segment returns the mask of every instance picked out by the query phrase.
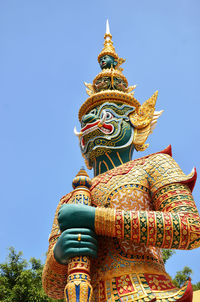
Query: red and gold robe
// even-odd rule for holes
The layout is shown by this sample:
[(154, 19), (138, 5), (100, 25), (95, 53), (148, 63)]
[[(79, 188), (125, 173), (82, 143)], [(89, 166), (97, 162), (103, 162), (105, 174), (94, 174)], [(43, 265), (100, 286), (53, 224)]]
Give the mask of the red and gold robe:
[[(187, 302), (192, 301), (192, 289), (189, 280), (180, 290), (174, 286), (170, 277), (165, 270), (161, 249), (192, 249), (200, 246), (200, 218), (191, 193), (196, 179), (196, 170), (192, 171), (189, 175), (185, 175), (170, 155), (170, 150), (166, 149), (165, 151), (131, 161), (93, 178), (91, 190), (92, 205), (96, 207), (95, 218), (95, 231), (98, 236), (98, 259), (92, 260), (91, 277), (94, 291), (93, 302), (106, 302), (154, 301), (169, 302), (176, 301)], [(43, 274), (43, 286), (48, 295), (55, 299), (62, 299), (67, 277), (67, 266), (58, 264), (53, 255), (53, 248), (60, 234), (57, 219), (57, 214), (61, 205), (70, 202), (73, 197), (73, 192), (63, 197), (58, 206), (49, 240), (49, 250)]]

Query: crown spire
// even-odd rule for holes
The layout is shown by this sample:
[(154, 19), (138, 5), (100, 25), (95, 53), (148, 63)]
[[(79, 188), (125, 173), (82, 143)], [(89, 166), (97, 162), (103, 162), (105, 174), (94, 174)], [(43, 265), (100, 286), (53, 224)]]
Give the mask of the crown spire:
[(115, 49), (113, 45), (112, 36), (110, 32), (110, 28), (108, 19), (107, 18), (106, 25), (106, 32), (104, 36), (105, 41), (104, 42), (104, 46), (101, 52), (98, 57), (98, 62), (100, 62), (100, 58), (106, 55), (109, 55), (113, 57), (118, 61), (119, 58), (116, 52), (115, 53)]
[(106, 25), (106, 34), (110, 34), (110, 28), (108, 19), (107, 18)]

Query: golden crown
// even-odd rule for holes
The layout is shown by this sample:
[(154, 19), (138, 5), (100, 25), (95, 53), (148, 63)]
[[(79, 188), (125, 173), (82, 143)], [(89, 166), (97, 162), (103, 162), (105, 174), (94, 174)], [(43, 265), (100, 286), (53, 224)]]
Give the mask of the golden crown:
[(130, 122), (134, 128), (134, 137), (133, 142), (137, 151), (146, 149), (148, 145), (145, 144), (145, 142), (155, 126), (158, 118), (163, 111), (155, 112), (155, 106), (157, 98), (158, 93), (157, 91), (147, 100), (141, 105), (139, 101), (134, 98), (134, 91), (133, 91), (136, 87), (136, 85), (128, 87), (128, 82), (126, 78), (122, 73), (122, 69), (118, 67), (126, 60), (119, 58), (115, 50), (112, 40), (112, 36), (110, 32), (108, 21), (107, 20), (106, 29), (106, 33), (104, 37), (105, 40), (103, 49), (100, 53), (98, 57), (98, 61), (100, 61), (100, 58), (105, 55), (110, 55), (116, 59), (118, 63), (115, 68), (111, 67), (111, 68), (104, 69), (94, 78), (93, 84), (85, 83), (86, 91), (90, 97), (81, 105), (79, 112), (79, 117), (80, 123), (83, 116), (95, 107), (105, 102), (125, 104), (135, 107), (135, 110), (129, 114), (129, 118)]

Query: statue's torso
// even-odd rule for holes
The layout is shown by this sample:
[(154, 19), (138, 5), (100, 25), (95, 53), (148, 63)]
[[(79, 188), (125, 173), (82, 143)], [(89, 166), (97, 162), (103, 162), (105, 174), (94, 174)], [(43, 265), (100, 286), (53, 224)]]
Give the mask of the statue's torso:
[[(154, 247), (147, 247), (143, 244), (137, 245), (128, 240), (120, 240), (115, 238), (99, 237), (98, 258), (93, 261), (91, 277), (94, 283), (94, 301), (102, 302), (109, 301), (151, 301), (155, 296), (155, 291), (159, 297), (166, 298), (166, 292), (170, 293), (173, 295), (178, 291), (172, 284), (171, 279), (165, 271), (161, 249)], [(148, 162), (145, 158), (129, 162), (121, 166), (111, 170), (98, 176), (93, 179), (91, 190), (92, 204), (98, 207), (105, 207), (119, 209), (127, 211), (133, 210), (146, 211), (154, 210), (154, 207), (148, 177), (147, 166)], [(181, 296), (177, 295), (175, 301)], [(152, 284), (151, 288), (148, 284)]]
[[(140, 160), (132, 161), (119, 167), (109, 171), (94, 178), (91, 190), (92, 204), (98, 207), (105, 207), (118, 209), (126, 211), (134, 210), (147, 211), (153, 210), (153, 204), (150, 191), (147, 174), (145, 170), (145, 160)], [(99, 263), (99, 270), (104, 272), (104, 277), (106, 272), (109, 272), (109, 275), (118, 274), (123, 267), (122, 271), (130, 271), (130, 266), (134, 266), (134, 271), (138, 265), (140, 266), (145, 264), (145, 270), (148, 271), (152, 270), (152, 266), (156, 266), (159, 271), (164, 271), (164, 269), (161, 252), (159, 248), (151, 247), (147, 247), (143, 245), (137, 245), (129, 240), (122, 240), (107, 238), (102, 238), (103, 250), (100, 247), (98, 252), (104, 254), (104, 259), (102, 263)]]

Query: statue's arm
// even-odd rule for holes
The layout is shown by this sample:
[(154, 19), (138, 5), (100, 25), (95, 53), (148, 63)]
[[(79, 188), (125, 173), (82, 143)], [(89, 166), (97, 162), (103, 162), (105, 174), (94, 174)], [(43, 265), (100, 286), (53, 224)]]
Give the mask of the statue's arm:
[(150, 157), (145, 167), (145, 172), (148, 179), (154, 211), (124, 211), (98, 208), (95, 213), (95, 229), (96, 233), (121, 238), (126, 238), (138, 243), (143, 243), (150, 246), (156, 246), (161, 248), (192, 249), (200, 246), (200, 218), (190, 190), (194, 186), (196, 175), (194, 171), (190, 175), (185, 175), (173, 158), (165, 154), (157, 154)]
[(71, 228), (87, 228), (95, 231), (97, 235), (116, 237), (120, 239), (127, 239), (137, 243), (142, 243), (148, 246), (156, 246), (162, 248), (187, 249), (192, 249), (200, 246), (200, 218), (193, 199), (191, 191), (197, 175), (193, 172), (187, 176), (182, 171), (175, 161), (169, 156), (165, 154), (158, 154), (150, 157), (144, 171), (148, 179), (152, 202), (154, 207), (154, 211), (127, 211), (104, 208), (96, 208), (89, 206), (82, 206), (69, 204), (62, 207), (58, 214), (59, 225), (62, 232)]
[(200, 218), (190, 190), (187, 184), (177, 182), (172, 184), (166, 184), (158, 189), (153, 196), (155, 211), (137, 211), (139, 210), (128, 211), (105, 208), (100, 207), (96, 208), (89, 206), (82, 206), (70, 204), (62, 206), (58, 214), (58, 221), (62, 232), (71, 228), (87, 228), (93, 230), (98, 235), (130, 240), (138, 244), (142, 243), (148, 246), (154, 246), (162, 248), (183, 249), (192, 249), (200, 246)]
[(45, 265), (43, 270), (42, 279), (43, 288), (48, 296), (54, 299), (62, 299), (64, 296), (64, 288), (66, 284), (67, 276), (67, 266), (66, 264), (64, 265), (57, 262), (54, 255), (54, 248), (58, 239), (60, 236), (60, 231), (57, 218), (58, 216), (58, 212), (62, 204), (66, 202), (64, 199), (68, 200), (69, 194), (62, 198), (61, 200), (56, 210), (56, 211), (52, 228), (51, 233), (49, 237), (49, 246)]
[[(67, 205), (59, 211), (58, 220), (62, 231), (72, 227), (86, 227), (95, 230), (96, 234), (105, 236), (114, 237), (121, 239), (127, 239), (137, 243), (143, 243), (149, 246), (156, 246), (162, 248), (187, 249), (192, 249), (200, 246), (200, 218), (194, 202), (190, 188), (194, 185), (196, 175), (193, 171), (190, 175), (185, 175), (178, 165), (169, 155), (163, 154), (157, 154), (150, 157), (144, 167), (144, 176), (148, 180), (154, 211), (127, 211), (104, 208), (82, 207), (75, 205)], [(77, 219), (72, 219), (73, 216), (76, 215)], [(132, 176), (130, 172), (129, 178)]]
[(172, 185), (168, 185), (158, 190), (156, 194), (157, 198), (155, 204), (157, 203), (156, 211), (125, 211), (101, 208), (97, 208), (95, 212), (95, 232), (100, 235), (115, 237), (122, 239), (127, 239), (137, 243), (143, 243), (148, 246), (156, 246), (161, 248), (188, 249), (192, 249), (200, 246), (200, 218), (193, 199), (190, 189), (185, 185), (178, 183)]

